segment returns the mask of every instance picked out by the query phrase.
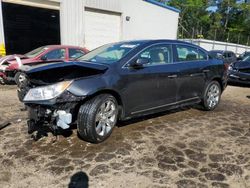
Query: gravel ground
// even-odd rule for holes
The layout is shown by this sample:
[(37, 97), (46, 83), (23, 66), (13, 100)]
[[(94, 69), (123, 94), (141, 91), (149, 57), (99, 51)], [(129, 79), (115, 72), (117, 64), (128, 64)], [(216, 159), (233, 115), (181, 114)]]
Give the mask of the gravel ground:
[(213, 112), (206, 112), (191, 108), (181, 109), (141, 119), (120, 123), (119, 128), (115, 128), (110, 138), (104, 143), (96, 145), (87, 143), (79, 139), (75, 129), (64, 133), (56, 141), (51, 133), (35, 141), (33, 136), (27, 134), (26, 117), (26, 112), (21, 110), (22, 104), (17, 101), (15, 86), (0, 86), (0, 123), (11, 122), (9, 126), (0, 130), (0, 187), (99, 187), (165, 187), (204, 188), (208, 187), (225, 188), (231, 187), (236, 188), (246, 188), (250, 186), (250, 99), (246, 96), (250, 95), (250, 88), (235, 87), (229, 86), (223, 95), (220, 106)]

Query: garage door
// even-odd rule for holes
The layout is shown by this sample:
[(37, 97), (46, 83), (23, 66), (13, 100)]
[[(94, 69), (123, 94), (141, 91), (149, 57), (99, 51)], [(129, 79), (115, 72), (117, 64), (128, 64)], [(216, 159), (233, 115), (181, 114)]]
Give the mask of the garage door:
[(116, 14), (111, 13), (86, 10), (85, 13), (85, 46), (89, 49), (93, 49), (102, 45), (105, 44), (119, 41), (120, 40), (121, 28), (121, 16)]
[(3, 20), (5, 39), (5, 43), (7, 54), (23, 54), (36, 48), (42, 46), (50, 44), (60, 44), (60, 30), (59, 11), (57, 10), (41, 8), (29, 6), (25, 6), (20, 4), (6, 3), (2, 3), (3, 16)]

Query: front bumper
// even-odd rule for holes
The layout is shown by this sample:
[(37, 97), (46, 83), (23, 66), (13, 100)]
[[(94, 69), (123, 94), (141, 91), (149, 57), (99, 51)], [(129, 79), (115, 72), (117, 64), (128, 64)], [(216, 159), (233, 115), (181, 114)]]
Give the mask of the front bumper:
[[(46, 126), (52, 128), (53, 130), (59, 128), (64, 129), (68, 129), (72, 123), (73, 124), (76, 121), (79, 108), (81, 104), (81, 102), (86, 98), (82, 97), (79, 97), (75, 96), (66, 90), (62, 95), (57, 98), (50, 100), (44, 101), (24, 102), (28, 109), (28, 126), (32, 125), (33, 127), (36, 126), (35, 130), (36, 129), (40, 126)], [(23, 98), (26, 94), (21, 92), (23, 91), (21, 90), (18, 91), (19, 98), (22, 102)]]
[(14, 81), (15, 73), (14, 71), (4, 70), (0, 69), (0, 76), (3, 80), (8, 81)]
[(28, 111), (28, 116), (29, 122), (33, 122), (33, 125), (38, 126), (47, 126), (52, 128), (55, 129), (57, 128), (68, 129), (73, 122), (75, 118), (73, 115), (76, 113), (75, 111), (77, 104), (71, 104), (70, 108), (68, 104), (61, 104), (60, 107), (56, 108), (53, 106), (32, 105), (27, 105)]
[(0, 77), (4, 79), (6, 79), (6, 74), (5, 73), (0, 71)]

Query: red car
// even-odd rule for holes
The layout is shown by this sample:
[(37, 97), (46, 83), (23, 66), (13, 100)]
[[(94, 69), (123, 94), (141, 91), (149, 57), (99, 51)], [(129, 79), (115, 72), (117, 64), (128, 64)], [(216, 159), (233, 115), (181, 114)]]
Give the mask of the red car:
[(85, 48), (78, 47), (74, 46), (54, 45), (49, 45), (47, 46), (43, 46), (36, 49), (23, 55), (13, 55), (5, 57), (1, 59), (0, 60), (0, 81), (4, 83), (12, 81), (16, 81), (15, 79), (17, 78), (19, 74), (18, 69), (23, 65), (31, 65), (52, 61), (70, 61), (75, 59), (87, 53), (89, 51)]

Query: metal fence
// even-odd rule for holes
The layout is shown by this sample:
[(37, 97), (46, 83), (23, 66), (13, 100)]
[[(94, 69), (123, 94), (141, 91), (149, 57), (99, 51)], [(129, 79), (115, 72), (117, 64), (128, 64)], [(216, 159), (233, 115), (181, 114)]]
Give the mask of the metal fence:
[(200, 39), (179, 39), (181, 40), (195, 44), (200, 46), (205, 49), (209, 51), (212, 50), (226, 50), (234, 52), (237, 55), (239, 55), (246, 51), (250, 51), (250, 46), (246, 46), (238, 44), (223, 42), (210, 40)]

